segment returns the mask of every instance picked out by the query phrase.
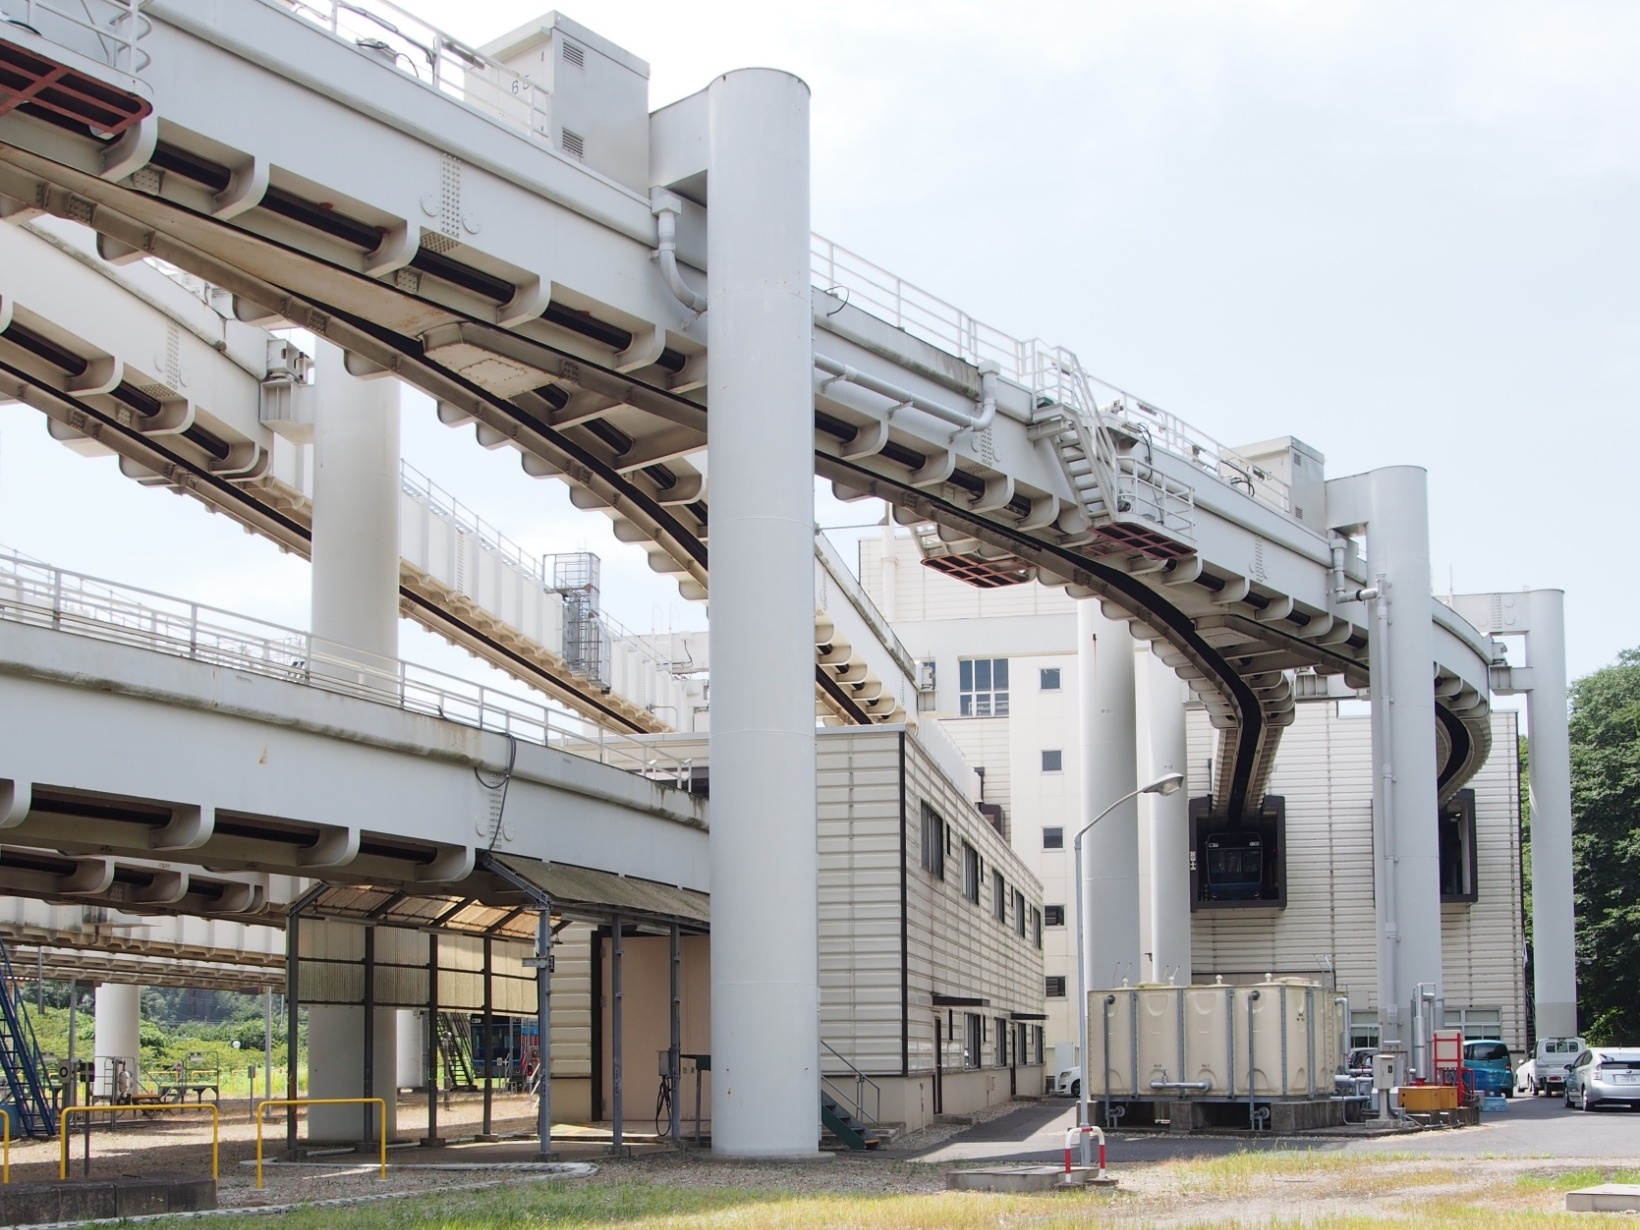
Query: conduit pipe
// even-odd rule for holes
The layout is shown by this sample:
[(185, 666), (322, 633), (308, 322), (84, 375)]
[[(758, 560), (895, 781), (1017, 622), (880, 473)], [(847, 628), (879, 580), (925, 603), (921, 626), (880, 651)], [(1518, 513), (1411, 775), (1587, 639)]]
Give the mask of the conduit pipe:
[(676, 252), (676, 220), (682, 209), (682, 200), (673, 194), (658, 188), (651, 191), (651, 208), (656, 218), (657, 246), (653, 253), (668, 288), (680, 302), (698, 315), (707, 312), (708, 299), (691, 288), (683, 279), (678, 267)]
[(961, 431), (983, 431), (991, 426), (997, 410), (997, 385), (999, 365), (989, 360), (978, 363), (981, 385), (981, 400), (978, 412), (965, 412), (920, 397), (901, 387), (863, 372), (835, 359), (816, 353), (814, 357), (814, 365), (835, 381), (851, 384), (897, 402), (896, 408), (908, 406), (946, 422)]
[(1256, 1130), (1257, 1124), (1255, 1093), (1256, 1055), (1254, 1035), (1255, 1002), (1260, 999), (1260, 990), (1254, 989), (1249, 992), (1247, 1004), (1248, 1099), (1249, 1115), (1249, 1130)]
[(1205, 1092), (1211, 1090), (1214, 1082), (1208, 1080), (1190, 1081), (1173, 1081), (1153, 1079), (1149, 1083), (1149, 1087), (1154, 1090), (1179, 1090)]

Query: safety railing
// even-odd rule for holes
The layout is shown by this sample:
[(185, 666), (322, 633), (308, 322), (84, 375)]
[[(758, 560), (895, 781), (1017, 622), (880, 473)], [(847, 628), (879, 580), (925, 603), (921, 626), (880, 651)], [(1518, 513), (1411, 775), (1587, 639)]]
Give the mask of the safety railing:
[(662, 780), (687, 780), (690, 761), (670, 755), (663, 747), (600, 730), (592, 735), (572, 724), (576, 719), (539, 703), (428, 668), (335, 644), (307, 633), (210, 606), (52, 568), (0, 552), (0, 621), (42, 627), (313, 687), (505, 735)]
[(482, 56), (476, 49), (385, 0), (285, 0), (293, 14), (310, 21), (355, 46), (360, 53), (396, 67), (442, 93), (531, 136), (551, 143), (551, 94), (538, 83)]
[[(854, 1088), (852, 1096), (839, 1087), (838, 1081), (847, 1081), (848, 1077), (839, 1074), (835, 1077), (822, 1072), (820, 1084), (861, 1122), (873, 1125), (881, 1123), (881, 1086), (867, 1076), (851, 1061), (823, 1039), (821, 1043), (823, 1049), (844, 1066), (851, 1077)], [(865, 1099), (868, 1088), (871, 1093), (873, 1104), (869, 1112), (865, 1106)]]
[[(401, 487), (405, 494), (459, 531), (474, 537), (484, 549), (497, 555), (505, 564), (545, 590), (555, 589), (554, 580), (543, 567), (541, 557), (528, 551), (409, 463), (401, 461)], [(611, 642), (635, 653), (659, 673), (672, 673), (670, 655), (662, 650), (656, 637), (633, 632), (602, 610), (596, 613), (596, 621)]]
[(151, 58), (139, 45), (151, 28), (151, 21), (141, 12), (148, 0), (9, 0), (5, 8), (7, 19), (39, 35), (118, 71), (137, 77), (147, 67)]
[(384, 1099), (373, 1097), (355, 1098), (315, 1098), (267, 1100), (257, 1103), (254, 1111), (256, 1148), (255, 1159), (255, 1186), (258, 1191), (264, 1188), (263, 1158), (264, 1154), (264, 1112), (271, 1107), (294, 1109), (303, 1107), (349, 1105), (374, 1105), (378, 1110), (377, 1121), (379, 1133), (379, 1180), (385, 1181), (387, 1177), (387, 1145), (386, 1104)]
[[(71, 1116), (88, 1116), (101, 1113), (113, 1114), (122, 1108), (117, 1105), (105, 1104), (101, 1105), (82, 1105), (65, 1107), (61, 1112), (59, 1130), (59, 1180), (67, 1180), (69, 1153), (69, 1120)], [(219, 1178), (220, 1113), (215, 1103), (197, 1103), (193, 1104), (178, 1104), (167, 1107), (167, 1112), (174, 1111), (189, 1113), (210, 1113), (212, 1122), (211, 1163), (211, 1175), (214, 1180)]]

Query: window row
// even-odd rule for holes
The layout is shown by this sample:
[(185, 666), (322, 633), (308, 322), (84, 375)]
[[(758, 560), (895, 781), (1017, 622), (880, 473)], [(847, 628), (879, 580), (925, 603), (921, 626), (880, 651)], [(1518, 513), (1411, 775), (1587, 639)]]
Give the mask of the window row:
[[(1038, 949), (1042, 946), (1043, 915), (1039, 909), (1029, 905), (1022, 891), (1007, 884), (1001, 871), (990, 869), (990, 897), (992, 914), (997, 921), (1008, 924), (1011, 904), (1013, 924), (1016, 934), (1022, 938), (1030, 938)], [(950, 835), (946, 820), (925, 801), (921, 806), (920, 825), (921, 852), (920, 866), (936, 879), (944, 880), (946, 848)], [(961, 844), (962, 860), (962, 893), (967, 900), (976, 905), (980, 904), (985, 878), (985, 870), (979, 850), (964, 839)]]
[[(959, 659), (959, 715), (976, 717), (1007, 716), (1009, 712), (1009, 660), (1005, 658)], [(1061, 668), (1039, 668), (1039, 689), (1043, 692), (1057, 692), (1061, 690)], [(932, 680), (932, 663), (928, 663), (928, 678)]]
[(970, 1013), (963, 1016), (963, 1065), (968, 1068), (985, 1067), (983, 1060), (988, 1047), (992, 1048), (994, 1066), (1041, 1065), (1045, 1062), (1044, 1026), (1012, 1021), (1006, 1017), (986, 1018), (980, 1014)]

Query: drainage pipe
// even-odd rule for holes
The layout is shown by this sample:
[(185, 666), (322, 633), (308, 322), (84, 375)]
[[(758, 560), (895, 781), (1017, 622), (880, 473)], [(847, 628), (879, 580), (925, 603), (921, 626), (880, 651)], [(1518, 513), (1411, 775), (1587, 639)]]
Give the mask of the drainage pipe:
[(990, 427), (996, 414), (999, 364), (989, 360), (978, 363), (981, 385), (981, 400), (977, 413), (960, 410), (922, 398), (903, 388), (854, 368), (838, 360), (816, 353), (814, 357), (814, 366), (824, 372), (834, 381), (851, 384), (897, 402), (896, 408), (908, 406), (946, 422), (960, 430), (983, 431)]
[(651, 191), (651, 208), (656, 218), (657, 245), (653, 253), (668, 288), (680, 302), (698, 315), (706, 312), (709, 300), (687, 285), (679, 271), (676, 253), (676, 220), (682, 209), (682, 200), (673, 194), (658, 188)]
[(1188, 1081), (1171, 1081), (1154, 1079), (1149, 1082), (1149, 1087), (1154, 1090), (1176, 1090), (1206, 1092), (1213, 1088), (1213, 1082), (1208, 1080)]
[(1256, 1060), (1254, 1041), (1254, 1004), (1260, 997), (1260, 993), (1256, 988), (1249, 992), (1247, 1007), (1248, 1093), (1249, 1121), (1249, 1130), (1256, 1130), (1255, 1082)]
[(1340, 1009), (1339, 1044), (1338, 1061), (1340, 1065), (1344, 1065), (1349, 1052), (1350, 1009), (1348, 995), (1334, 995), (1334, 1005)]

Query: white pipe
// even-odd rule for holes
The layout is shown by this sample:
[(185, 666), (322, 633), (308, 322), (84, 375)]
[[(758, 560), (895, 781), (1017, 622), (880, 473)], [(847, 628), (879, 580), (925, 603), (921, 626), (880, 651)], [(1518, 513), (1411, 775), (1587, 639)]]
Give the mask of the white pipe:
[(818, 915), (813, 668), (815, 596), (813, 493), (813, 370), (809, 243), (809, 91), (802, 81), (781, 71), (751, 68), (722, 75), (709, 86), (711, 207), (708, 214), (710, 456), (713, 488), (711, 636), (714, 644), (735, 648), (712, 662), (711, 953), (712, 1150), (719, 1156), (816, 1156), (820, 1113)]
[(676, 220), (682, 209), (682, 202), (676, 195), (659, 188), (651, 190), (651, 208), (656, 217), (657, 233), (657, 245), (653, 253), (669, 289), (680, 302), (698, 315), (707, 312), (708, 299), (688, 286), (682, 277), (678, 267), (676, 252)]
[(999, 364), (989, 360), (980, 362), (977, 367), (981, 383), (981, 400), (978, 412), (965, 412), (920, 397), (901, 387), (861, 371), (830, 357), (815, 354), (814, 366), (840, 382), (851, 384), (890, 399), (900, 406), (909, 406), (952, 425), (960, 430), (983, 431), (991, 426), (996, 414)]

